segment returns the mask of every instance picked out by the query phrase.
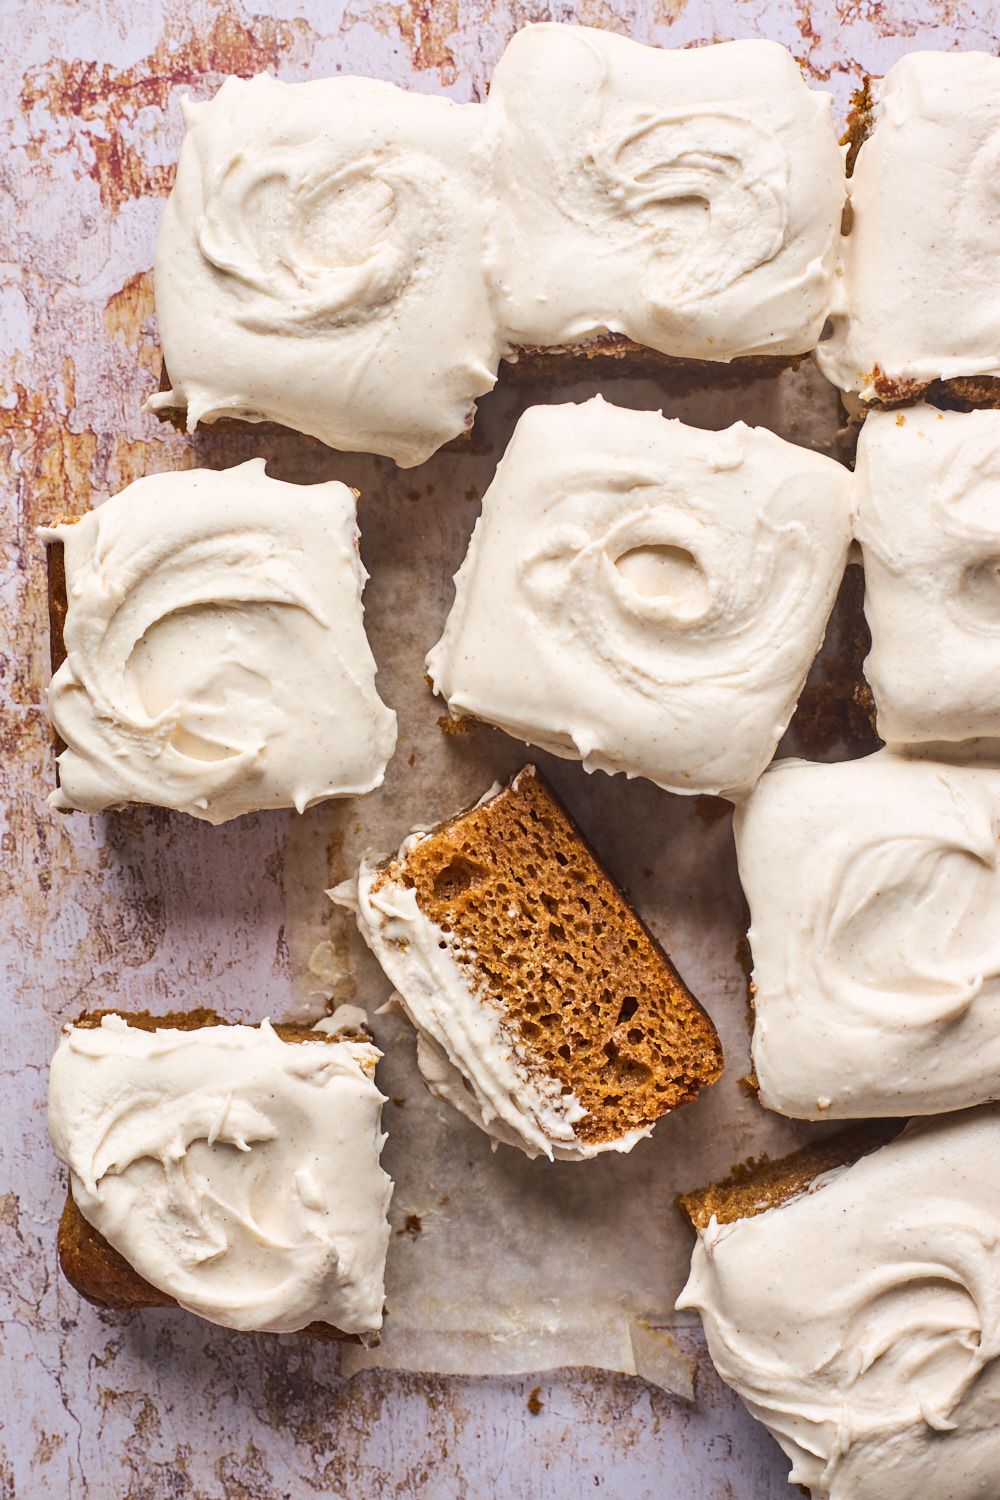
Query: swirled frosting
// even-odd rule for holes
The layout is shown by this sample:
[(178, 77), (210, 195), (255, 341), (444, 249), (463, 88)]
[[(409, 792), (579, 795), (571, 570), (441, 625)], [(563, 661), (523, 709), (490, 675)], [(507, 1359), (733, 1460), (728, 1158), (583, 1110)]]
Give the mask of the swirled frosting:
[(380, 784), (395, 743), (395, 715), (377, 698), (375, 665), (363, 628), (361, 594), (366, 575), (358, 556), (354, 493), (337, 481), (305, 487), (268, 479), (263, 458), (226, 471), (197, 470), (144, 477), (78, 521), (40, 531), (44, 540), (64, 543), (68, 604), (64, 635), (67, 655), (49, 686), (52, 721), (67, 747), (59, 757), (60, 787), (48, 798), (54, 807), (91, 811), (132, 802), (176, 808), (217, 824), (254, 809), (294, 806), (300, 811), (325, 797), (365, 793)]
[(750, 907), (755, 998), (754, 1063), (764, 1105), (794, 1117), (839, 1118), (937, 1113), (1000, 1098), (1000, 769), (897, 756), (882, 750), (868, 758), (834, 765), (786, 760), (776, 762), (736, 814), (735, 827), (740, 876)]
[(848, 186), (851, 208), (841, 246), (837, 298), (831, 309), (832, 336), (818, 346), (815, 357), (825, 375), (842, 389), (871, 399), (909, 381), (926, 383), (934, 379), (1000, 373), (1000, 242), (995, 231), (1000, 202), (1000, 59), (976, 52), (915, 52), (900, 59), (876, 87), (875, 128), (861, 148)]
[[(530, 1062), (505, 1019), (503, 1007), (494, 1001), (484, 986), (477, 990), (467, 968), (457, 962), (451, 937), (421, 911), (412, 888), (380, 881), (379, 861), (366, 857), (356, 877), (329, 891), (331, 898), (354, 912), (361, 933), (397, 991), (395, 1000), (418, 1032), (417, 1065), (431, 1094), (445, 1101), (498, 1142), (515, 1146), (531, 1158), (544, 1155), (551, 1159), (582, 1160), (608, 1150), (627, 1152), (653, 1127), (630, 1131), (610, 1141), (589, 1142), (578, 1139), (574, 1127), (587, 1113), (573, 1093), (563, 1093), (560, 1082)], [(401, 861), (424, 835), (416, 833), (404, 842), (398, 856)]]
[(793, 1460), (790, 1482), (807, 1486), (816, 1500), (995, 1500), (1000, 1490), (1000, 1116), (995, 1105), (912, 1125), (901, 1137), (850, 1167), (818, 1180), (812, 1191), (781, 1207), (722, 1226), (713, 1218), (694, 1250), (691, 1274), (677, 1306), (699, 1309), (715, 1367)]
[(48, 1127), (58, 1157), (70, 1168), (72, 1194), (83, 1215), (147, 1281), (208, 1321), (243, 1330), (296, 1331), (317, 1320), (354, 1334), (380, 1329), (391, 1181), (379, 1165), (381, 1095), (371, 1079), (380, 1053), (368, 1043), (324, 1039), (284, 1042), (270, 1026), (210, 1026), (195, 1030), (139, 1030), (112, 1014), (95, 1029), (67, 1026), (51, 1065)]
[(488, 99), (485, 145), (492, 191), (488, 257), (502, 328), (513, 345), (559, 345), (612, 331), (671, 355), (721, 361), (745, 354), (804, 352), (816, 345), (827, 311), (845, 193), (843, 164), (830, 116), (831, 96), (810, 91), (788, 50), (770, 41), (739, 41), (690, 50), (663, 50), (586, 26), (528, 25), (511, 40), (492, 77)]
[(740, 423), (721, 433), (697, 430), (655, 413), (618, 409), (597, 398), (581, 405), (536, 406), (522, 416), (488, 493), (456, 585), (456, 598), (442, 637), (426, 658), (433, 685), (456, 717), (475, 715), (526, 741), (595, 769), (644, 777), (680, 793), (727, 792), (750, 786), (765, 768), (789, 719), (819, 644), (846, 562), (852, 515), (851, 477), (839, 464)]
[(859, 442), (856, 475), (859, 537), (865, 562), (865, 610), (872, 634), (872, 647), (864, 668), (877, 704), (879, 734), (890, 744), (1000, 737), (1000, 411), (943, 412), (921, 405), (900, 413), (873, 413), (866, 419)]
[(287, 85), (263, 74), (248, 81), (230, 77), (210, 103), (184, 105), (188, 132), (156, 248), (155, 293), (161, 342), (173, 389), (149, 399), (148, 410), (186, 406), (188, 427), (226, 415), (284, 423), (337, 448), (386, 454), (404, 467), (419, 463), (473, 422), (475, 398), (493, 387), (500, 352), (483, 269), (484, 219), (470, 155), (484, 123), (484, 107), (415, 94), (372, 79), (342, 78)]

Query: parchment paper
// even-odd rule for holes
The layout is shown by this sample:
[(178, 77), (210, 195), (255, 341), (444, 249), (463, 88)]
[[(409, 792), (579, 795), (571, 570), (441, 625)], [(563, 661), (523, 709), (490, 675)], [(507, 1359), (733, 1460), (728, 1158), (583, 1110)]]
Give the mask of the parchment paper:
[[(672, 1203), (677, 1193), (708, 1181), (750, 1156), (783, 1154), (824, 1129), (768, 1115), (741, 1081), (750, 1070), (747, 983), (738, 952), (745, 921), (727, 804), (720, 799), (675, 797), (642, 780), (592, 775), (489, 729), (449, 735), (438, 726), (444, 708), (423, 677), (423, 656), (438, 637), (453, 596), (452, 584), (488, 484), (520, 410), (537, 400), (585, 400), (598, 388), (589, 384), (551, 391), (505, 386), (483, 402), (472, 439), (410, 474), (383, 460), (337, 458), (338, 473), (361, 491), (362, 554), (373, 576), (366, 595), (367, 628), (380, 666), (379, 689), (400, 716), (399, 748), (379, 792), (346, 804), (330, 803), (294, 820), (286, 857), (287, 931), (299, 1015), (320, 1014), (328, 1002), (364, 1004), (385, 1055), (377, 1077), (386, 1096), (384, 1165), (394, 1179), (385, 1330), (378, 1349), (343, 1348), (342, 1373), (378, 1366), (441, 1373), (512, 1374), (567, 1365), (589, 1365), (644, 1376), (664, 1389), (691, 1397), (691, 1368), (683, 1349), (684, 1317), (671, 1310), (687, 1273), (692, 1237)], [(426, 1091), (415, 1068), (415, 1033), (405, 1021), (373, 1014), (392, 991), (346, 913), (331, 908), (323, 889), (354, 872), (364, 850), (393, 851), (411, 828), (452, 814), (530, 760), (540, 765), (715, 1021), (726, 1053), (725, 1075), (696, 1102), (667, 1117), (627, 1156), (608, 1154), (586, 1163), (533, 1162), (506, 1145), (492, 1151), (487, 1137)], [(619, 405), (657, 408), (699, 426), (720, 428), (739, 418), (821, 451), (834, 452), (839, 419), (836, 394), (809, 365), (726, 392), (665, 392), (652, 381), (606, 383), (602, 393)], [(301, 458), (277, 456), (270, 472), (302, 479)]]

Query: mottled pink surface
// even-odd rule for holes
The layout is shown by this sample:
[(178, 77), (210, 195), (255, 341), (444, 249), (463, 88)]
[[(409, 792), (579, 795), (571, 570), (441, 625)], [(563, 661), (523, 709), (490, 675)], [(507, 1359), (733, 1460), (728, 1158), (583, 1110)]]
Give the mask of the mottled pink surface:
[[(0, 567), (3, 678), (2, 851), (4, 1057), (0, 1182), (2, 1361), (0, 1368), (0, 1497), (122, 1500), (330, 1495), (573, 1497), (584, 1494), (764, 1500), (786, 1493), (782, 1455), (715, 1378), (694, 1330), (685, 1336), (696, 1374), (693, 1406), (629, 1378), (576, 1370), (528, 1378), (461, 1379), (372, 1372), (341, 1380), (335, 1350), (282, 1336), (241, 1337), (168, 1311), (121, 1318), (82, 1304), (55, 1265), (55, 1228), (65, 1188), (45, 1132), (46, 1067), (62, 1021), (91, 1005), (154, 1009), (209, 1002), (233, 1019), (285, 1014), (300, 997), (304, 954), (289, 950), (287, 922), (321, 933), (326, 908), (287, 888), (287, 815), (254, 815), (217, 830), (165, 811), (136, 810), (94, 818), (54, 815), (44, 802), (55, 772), (44, 698), (48, 667), (44, 556), (33, 527), (81, 511), (140, 475), (192, 463), (218, 466), (263, 451), (283, 478), (343, 477), (359, 485), (369, 567), (384, 554), (383, 527), (411, 524), (438, 589), (460, 558), (478, 498), (493, 466), (490, 452), (444, 455), (413, 474), (283, 439), (180, 437), (139, 412), (160, 373), (150, 275), (156, 230), (182, 136), (179, 96), (207, 97), (227, 74), (271, 69), (289, 81), (352, 71), (461, 99), (478, 98), (510, 34), (527, 20), (577, 20), (671, 47), (760, 35), (786, 43), (843, 114), (862, 71), (882, 72), (900, 53), (920, 47), (997, 49), (993, 7), (928, 0), (921, 3), (593, 2), (567, 6), (276, 3), (266, 16), (230, 4), (6, 3), (2, 6), (4, 147), (0, 279), (4, 545)], [(411, 582), (389, 556), (368, 590), (369, 620), (387, 701), (396, 702), (430, 640), (412, 643), (399, 628)], [(524, 759), (500, 736), (477, 748), (430, 745), (435, 708), (427, 705), (405, 730), (382, 808), (407, 807), (400, 779), (427, 751), (421, 787), (443, 756), (466, 781)], [(644, 873), (617, 827), (620, 791), (564, 766), (559, 786), (641, 899)], [(294, 833), (296, 856), (339, 878), (351, 811), (320, 811)], [(684, 837), (732, 882), (730, 846), (690, 813)], [(695, 920), (712, 923), (713, 888), (692, 882), (672, 893)], [(736, 1138), (709, 1141), (712, 1171), (746, 1153)], [(502, 437), (507, 409), (497, 406), (493, 428)], [(739, 999), (733, 992), (726, 1017), (736, 1027)], [(790, 1127), (774, 1123), (776, 1147)]]

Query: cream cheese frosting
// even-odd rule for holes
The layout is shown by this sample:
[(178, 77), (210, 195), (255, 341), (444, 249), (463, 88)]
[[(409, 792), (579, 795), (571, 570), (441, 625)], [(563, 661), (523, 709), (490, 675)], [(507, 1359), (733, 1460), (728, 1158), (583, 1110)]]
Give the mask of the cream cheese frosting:
[(109, 1014), (96, 1029), (66, 1026), (51, 1065), (48, 1120), (52, 1144), (70, 1170), (72, 1195), (84, 1216), (145, 1279), (192, 1312), (214, 1323), (242, 1330), (296, 1331), (317, 1320), (352, 1334), (374, 1333), (381, 1327), (391, 1181), (379, 1165), (381, 1095), (372, 1080), (379, 1050), (361, 1041), (282, 1041), (269, 1024), (144, 1032)]
[(538, 406), (523, 414), (483, 502), (442, 638), (427, 656), (427, 673), (455, 717), (472, 714), (557, 755), (582, 760), (585, 768), (643, 776), (679, 793), (727, 793), (750, 787), (766, 767), (785, 728), (819, 646), (847, 559), (853, 508), (851, 475), (839, 464), (739, 422), (725, 432), (703, 432), (656, 413), (619, 409), (598, 398), (580, 405)]
[(1000, 173), (1000, 58), (971, 52), (913, 52), (897, 62), (875, 88), (875, 129), (861, 147), (848, 188), (851, 208), (841, 246), (837, 297), (831, 309), (832, 336), (818, 345), (815, 358), (825, 375), (846, 392), (858, 392), (865, 401), (889, 394), (907, 382), (1000, 373), (1000, 245), (996, 235)]
[(188, 132), (157, 245), (154, 281), (158, 323), (171, 390), (149, 398), (147, 410), (186, 407), (188, 428), (225, 416), (281, 422), (339, 449), (385, 454), (405, 468), (419, 463), (472, 424), (476, 398), (493, 388), (500, 350), (483, 269), (485, 219), (471, 155), (484, 125), (485, 108), (401, 90), (383, 81), (346, 77), (287, 85), (263, 74), (249, 80), (229, 78), (211, 102), (183, 105)]
[(865, 564), (865, 611), (872, 634), (872, 647), (864, 668), (877, 705), (879, 735), (892, 745), (1000, 737), (1000, 411), (944, 412), (920, 404), (901, 413), (870, 413), (859, 439), (856, 473), (859, 536)]
[(1000, 1098), (1000, 765), (965, 765), (883, 752), (839, 765), (778, 760), (735, 814), (739, 875), (750, 907), (755, 1007), (753, 1059), (763, 1105), (788, 1115), (817, 1119), (933, 1114)]
[(713, 1363), (756, 1418), (765, 1423), (793, 1463), (789, 1482), (807, 1486), (816, 1500), (997, 1500), (1000, 1492), (1000, 1118), (995, 1105), (921, 1122), (877, 1152), (816, 1182), (814, 1190), (783, 1206), (720, 1227), (714, 1217), (694, 1250), (691, 1274), (677, 1306), (700, 1311)]
[(843, 160), (830, 117), (831, 96), (808, 89), (790, 52), (772, 41), (745, 40), (687, 50), (647, 47), (612, 33), (576, 25), (529, 24), (511, 40), (492, 77), (483, 152), (492, 189), (488, 255), (501, 327), (511, 345), (560, 345), (611, 332), (671, 355), (726, 362), (739, 355), (801, 353), (814, 348), (827, 314), (845, 191)]
[[(328, 892), (332, 899), (355, 913), (360, 932), (397, 991), (396, 1001), (418, 1032), (417, 1064), (429, 1090), (499, 1142), (520, 1148), (527, 1156), (567, 1160), (585, 1159), (607, 1150), (626, 1152), (650, 1133), (652, 1127), (628, 1132), (613, 1140), (594, 1143), (578, 1140), (574, 1127), (587, 1113), (573, 1093), (563, 1093), (561, 1082), (532, 1063), (485, 984), (477, 987), (447, 934), (421, 911), (414, 891), (396, 882), (379, 884), (379, 860), (366, 856), (356, 877)], [(400, 860), (426, 835), (416, 832), (399, 849)]]
[(41, 530), (43, 540), (64, 544), (68, 602), (64, 634), (67, 657), (52, 678), (48, 697), (54, 726), (67, 747), (59, 757), (60, 787), (48, 798), (54, 808), (94, 811), (131, 802), (171, 807), (217, 824), (254, 809), (295, 806), (299, 811), (326, 797), (362, 794), (380, 785), (395, 744), (395, 716), (378, 698), (374, 684), (376, 667), (363, 629), (361, 595), (366, 575), (358, 555), (354, 492), (336, 481), (305, 487), (269, 479), (262, 458), (230, 470), (177, 472), (143, 478), (78, 521)]

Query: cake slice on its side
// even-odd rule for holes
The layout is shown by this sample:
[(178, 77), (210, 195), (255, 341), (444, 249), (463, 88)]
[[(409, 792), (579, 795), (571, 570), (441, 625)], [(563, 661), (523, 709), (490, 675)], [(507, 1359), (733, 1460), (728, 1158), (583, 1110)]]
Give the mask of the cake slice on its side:
[(676, 1306), (700, 1313), (711, 1358), (720, 1375), (775, 1437), (792, 1464), (789, 1480), (807, 1488), (813, 1500), (970, 1500), (996, 1496), (1000, 1465), (1000, 1150), (1000, 1107), (994, 1104), (902, 1125), (884, 1121), (804, 1150), (728, 1186), (712, 1186), (678, 1200), (699, 1231), (690, 1276)]
[(384, 1263), (389, 1231), (385, 1215), (393, 1184), (379, 1165), (381, 1096), (371, 1078), (380, 1055), (361, 1026), (363, 1011), (341, 1006), (341, 1014), (312, 1028), (296, 1025), (229, 1026), (208, 1009), (157, 1016), (95, 1012), (66, 1027), (51, 1069), (48, 1127), (58, 1156), (70, 1167), (70, 1190), (57, 1235), (59, 1258), (65, 1277), (86, 1300), (113, 1311), (180, 1306), (218, 1325), (246, 1331), (298, 1332), (323, 1341), (376, 1342), (382, 1318)]
[(629, 1151), (667, 1111), (695, 1099), (700, 1088), (715, 1081), (722, 1070), (722, 1051), (712, 1023), (537, 772), (530, 766), (464, 813), (405, 841), (397, 856), (374, 866), (364, 863), (356, 879), (330, 892), (334, 899), (355, 909), (362, 934), (397, 989), (402, 1006), (418, 1031), (418, 1063), (429, 1088), (494, 1137), (534, 1155), (581, 1160), (605, 1150)]

